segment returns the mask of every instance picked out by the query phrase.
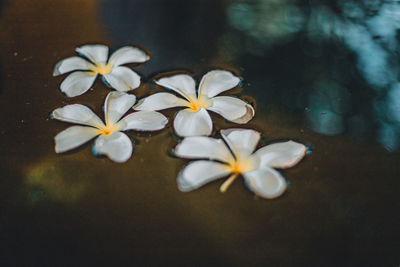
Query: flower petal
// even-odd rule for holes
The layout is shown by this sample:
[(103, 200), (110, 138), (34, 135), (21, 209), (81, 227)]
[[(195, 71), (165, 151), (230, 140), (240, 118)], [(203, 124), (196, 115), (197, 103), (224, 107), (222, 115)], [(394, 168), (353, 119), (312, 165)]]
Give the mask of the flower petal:
[(184, 74), (180, 74), (172, 76), (163, 78), (162, 78), (154, 82), (159, 85), (172, 90), (183, 96), (189, 100), (191, 99), (195, 99), (196, 97), (195, 86), (195, 82), (191, 76)]
[(245, 179), (247, 187), (251, 190), (257, 195), (264, 198), (270, 199), (278, 197), (283, 194), (286, 189), (287, 185), (286, 181), (281, 175), (281, 174), (273, 169), (269, 168), (262, 168), (247, 172), (243, 174)]
[(126, 130), (149, 131), (155, 131), (163, 129), (169, 120), (162, 114), (158, 112), (154, 111), (139, 111), (130, 114), (125, 117), (119, 122), (120, 130)]
[(130, 46), (125, 46), (115, 51), (111, 56), (108, 62), (110, 64), (115, 67), (128, 63), (140, 63), (149, 60), (149, 56), (142, 50), (138, 48)]
[(180, 110), (175, 117), (174, 122), (174, 129), (177, 135), (183, 137), (205, 135), (210, 135), (212, 131), (212, 121), (207, 111), (203, 107), (198, 111), (193, 111), (189, 109)]
[(72, 126), (61, 132), (56, 135), (54, 139), (55, 141), (55, 149), (56, 153), (61, 153), (75, 148), (85, 143), (99, 134), (96, 128), (91, 127), (81, 126)]
[(105, 125), (101, 120), (92, 110), (87, 107), (83, 105), (77, 104), (72, 104), (57, 109), (53, 111), (51, 117), (58, 120), (73, 123), (81, 124), (96, 127), (100, 127)]
[(236, 157), (246, 157), (250, 155), (254, 150), (257, 145), (260, 138), (260, 133), (256, 131), (249, 129), (228, 129), (224, 130), (221, 130), (221, 134), (225, 141), (226, 141)]
[(221, 139), (216, 139), (208, 137), (201, 136), (185, 137), (182, 142), (177, 145), (175, 149), (175, 153), (178, 157), (198, 159), (210, 159), (219, 160), (225, 162), (230, 162), (233, 160), (233, 156), (225, 144)]
[(112, 72), (111, 73), (105, 74), (103, 76), (111, 87), (119, 91), (123, 91), (124, 92), (132, 90), (140, 86), (140, 77), (137, 73), (126, 67), (121, 66), (119, 67), (113, 68)]
[(227, 175), (232, 172), (227, 168), (227, 165), (215, 162), (203, 160), (199, 160), (190, 163), (178, 174), (177, 181), (178, 186), (179, 190), (184, 192), (188, 192), (198, 188), (207, 183), (212, 181), (223, 177)]
[(160, 110), (181, 106), (186, 106), (187, 101), (181, 98), (179, 98), (172, 94), (168, 93), (156, 93), (140, 100), (138, 102), (133, 108), (136, 110)]
[(104, 106), (106, 124), (110, 123), (115, 124), (134, 104), (136, 100), (136, 96), (134, 95), (128, 94), (121, 92), (115, 91), (109, 93), (106, 98)]
[(242, 117), (247, 113), (247, 106), (248, 104), (240, 99), (235, 97), (223, 96), (218, 96), (220, 97), (216, 97), (212, 98), (212, 106), (211, 106), (207, 109), (217, 113), (221, 115), (223, 117), (228, 120), (233, 121)]
[(232, 74), (231, 72), (222, 70), (214, 70), (207, 73), (203, 76), (199, 86), (199, 95), (206, 95), (210, 98), (213, 97), (238, 85), (240, 81), (240, 79)]
[(94, 67), (91, 63), (82, 58), (78, 57), (70, 57), (60, 61), (56, 64), (54, 68), (53, 75), (54, 76), (60, 75), (71, 71), (78, 70), (88, 70), (92, 67)]
[(231, 121), (240, 124), (244, 124), (251, 120), (254, 116), (255, 115), (255, 111), (253, 107), (249, 104), (246, 104), (246, 112), (243, 116), (233, 120)]
[(89, 90), (96, 78), (98, 76), (92, 72), (88, 72), (79, 71), (69, 74), (64, 80), (61, 84), (59, 89), (69, 97), (74, 97), (82, 94)]
[(75, 49), (76, 52), (84, 56), (90, 60), (94, 63), (100, 63), (105, 64), (107, 60), (108, 56), (108, 47), (104, 45), (85, 45)]
[(128, 136), (121, 132), (116, 131), (110, 135), (102, 135), (97, 138), (94, 145), (93, 150), (94, 155), (105, 155), (115, 162), (121, 163), (127, 161), (131, 157), (133, 149), (132, 143)]
[(261, 148), (254, 153), (259, 156), (260, 160), (260, 166), (267, 167), (267, 166), (277, 168), (288, 168), (293, 166), (297, 164), (304, 156), (306, 152), (306, 148), (303, 144), (292, 141), (287, 141), (289, 142), (284, 142), (272, 144)]

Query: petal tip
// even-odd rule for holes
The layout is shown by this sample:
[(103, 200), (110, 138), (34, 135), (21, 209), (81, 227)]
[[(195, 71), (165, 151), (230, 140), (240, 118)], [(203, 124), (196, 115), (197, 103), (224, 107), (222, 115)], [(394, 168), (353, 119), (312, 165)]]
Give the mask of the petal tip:
[(290, 140), (287, 142), (293, 145), (298, 146), (300, 149), (299, 153), (298, 153), (300, 158), (299, 159), (299, 160), (295, 162), (298, 163), (305, 155), (313, 153), (312, 152), (312, 150), (310, 148), (303, 144), (292, 140)]
[(177, 186), (179, 190), (179, 191), (184, 192), (189, 192), (193, 190), (193, 189), (190, 184), (186, 181), (183, 175), (183, 170), (178, 174), (177, 181)]
[(252, 120), (255, 114), (255, 111), (253, 107), (249, 104), (247, 104), (246, 107), (246, 112), (243, 116), (231, 121), (240, 124), (245, 124)]
[(246, 188), (257, 196), (262, 198), (270, 200), (275, 199), (281, 196), (285, 193), (288, 186), (288, 184), (285, 179), (284, 183), (279, 191), (272, 194), (270, 193), (267, 194), (263, 192), (256, 190), (252, 184), (251, 186), (251, 181), (248, 181), (246, 178), (245, 180), (245, 184)]
[(53, 71), (53, 77), (62, 74), (60, 70), (60, 68), (64, 61), (65, 63), (66, 59), (67, 61), (68, 59), (69, 58), (58, 61), (55, 65)]
[(65, 152), (71, 149), (62, 149), (57, 141), (57, 135), (54, 139), (55, 144), (54, 147), (55, 152), (58, 154)]
[(58, 64), (60, 63), (57, 63), (53, 70), (53, 77), (60, 75), (61, 73), (59, 70), (60, 65)]

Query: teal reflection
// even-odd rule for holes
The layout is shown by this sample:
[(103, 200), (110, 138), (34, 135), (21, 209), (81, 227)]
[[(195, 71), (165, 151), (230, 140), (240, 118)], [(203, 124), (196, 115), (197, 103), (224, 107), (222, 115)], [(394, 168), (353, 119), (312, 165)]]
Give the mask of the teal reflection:
[[(399, 82), (400, 42), (400, 1), (348, 1), (342, 0), (330, 2), (322, 1), (311, 1), (305, 5), (303, 1), (275, 0), (277, 1), (234, 1), (227, 7), (228, 21), (232, 26), (245, 40), (240, 53), (235, 52), (248, 71), (245, 75), (257, 86), (263, 87), (263, 91), (255, 91), (255, 95), (267, 103), (283, 105), (290, 112), (304, 111), (310, 129), (321, 134), (331, 135), (344, 133), (349, 134), (361, 140), (376, 139), (386, 149), (390, 151), (396, 150), (400, 144), (399, 105), (400, 94), (397, 88)], [(327, 81), (322, 83), (314, 81)]]
[(256, 21), (256, 17), (254, 9), (251, 5), (243, 3), (232, 3), (227, 9), (227, 13), (228, 19), (231, 25), (237, 29), (242, 31), (249, 30), (253, 27)]
[(313, 111), (309, 113), (308, 118), (310, 122), (311, 127), (315, 132), (328, 135), (332, 135), (342, 133), (344, 130), (344, 122), (343, 117), (339, 114), (337, 114), (328, 109), (321, 108), (321, 109), (316, 108), (311, 110)]
[(316, 132), (329, 135), (338, 134), (343, 132), (345, 128), (345, 123), (344, 119), (345, 115), (348, 110), (349, 94), (346, 88), (334, 82), (322, 82), (317, 85), (314, 92), (309, 95), (309, 107), (306, 114), (310, 123), (310, 127)]
[(256, 54), (259, 52), (255, 46), (259, 46), (261, 50), (269, 48), (272, 44), (281, 42), (291, 37), (292, 35), (301, 30), (305, 22), (305, 15), (302, 8), (294, 4), (296, 1), (288, 0), (282, 0), (270, 1), (258, 0), (256, 1), (234, 1), (227, 6), (226, 10), (228, 23), (234, 28), (242, 32), (245, 38), (246, 50), (250, 53)]
[(379, 130), (379, 134), (378, 139), (379, 141), (386, 150), (391, 151), (395, 151), (399, 146), (399, 137), (400, 131), (393, 125), (388, 124), (383, 122)]
[(399, 148), (400, 144), (400, 83), (395, 83), (389, 90), (384, 98), (375, 102), (375, 111), (380, 121), (380, 127), (378, 133), (378, 141), (389, 151), (393, 151)]
[(309, 37), (315, 41), (328, 40), (338, 42), (343, 42), (351, 51), (355, 53), (357, 60), (356, 66), (367, 82), (375, 89), (381, 89), (396, 80), (396, 75), (391, 58), (393, 52), (393, 48), (397, 46), (396, 34), (400, 26), (396, 17), (400, 12), (399, 4), (395, 2), (390, 2), (373, 5), (365, 5), (361, 3), (349, 1), (339, 1), (342, 12), (338, 14), (333, 8), (323, 5), (319, 5), (312, 7), (307, 30)]

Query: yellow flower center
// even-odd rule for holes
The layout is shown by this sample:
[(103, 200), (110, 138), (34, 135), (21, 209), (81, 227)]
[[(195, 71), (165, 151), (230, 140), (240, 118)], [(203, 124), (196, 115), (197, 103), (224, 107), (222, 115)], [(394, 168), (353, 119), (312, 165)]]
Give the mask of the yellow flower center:
[(106, 126), (100, 127), (98, 128), (100, 133), (100, 134), (105, 135), (109, 135), (119, 130), (119, 128), (117, 124), (107, 124)]
[(256, 168), (256, 163), (255, 163), (253, 158), (251, 157), (247, 157), (244, 159), (238, 158), (229, 162), (227, 168), (233, 173), (220, 187), (220, 192), (224, 193), (234, 181), (238, 176), (241, 172), (242, 173), (252, 170)]
[(229, 169), (234, 173), (241, 173), (254, 169), (254, 163), (252, 159), (251, 158), (243, 159), (242, 159), (239, 158), (234, 161), (229, 163)]
[(205, 97), (200, 96), (197, 98), (193, 99), (189, 99), (189, 101), (187, 104), (188, 107), (193, 111), (197, 111), (201, 108), (207, 108), (211, 106), (210, 100), (205, 98)]
[(101, 74), (101, 75), (110, 73), (112, 68), (112, 64), (108, 64), (106, 65), (102, 63), (97, 63), (92, 69), (91, 67), (91, 71), (95, 72), (96, 73)]

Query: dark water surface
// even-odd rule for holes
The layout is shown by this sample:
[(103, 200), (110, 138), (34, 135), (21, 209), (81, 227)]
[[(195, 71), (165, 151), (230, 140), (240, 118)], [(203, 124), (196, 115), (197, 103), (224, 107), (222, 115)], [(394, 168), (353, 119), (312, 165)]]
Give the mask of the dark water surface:
[[(400, 5), (394, 1), (299, 1), (293, 0), (259, 1), (180, 1), (10, 0), (1, 2), (0, 33), (2, 48), (0, 67), (0, 176), (0, 266), (168, 265), (197, 266), (398, 266), (400, 262), (399, 202), (400, 182), (400, 112), (399, 53)], [(306, 143), (313, 150), (299, 165), (283, 172), (291, 186), (283, 196), (274, 200), (257, 199), (238, 179), (224, 195), (217, 191), (221, 182), (215, 182), (191, 193), (179, 193), (174, 179), (186, 162), (169, 155), (178, 140), (170, 124), (166, 130), (151, 134), (127, 133), (136, 144), (133, 156), (126, 164), (119, 164), (92, 155), (90, 143), (68, 153), (57, 155), (54, 151), (53, 137), (69, 125), (48, 119), (51, 111), (66, 104), (79, 103), (90, 105), (100, 116), (104, 99), (109, 90), (98, 79), (89, 93), (73, 98), (65, 98), (58, 89), (65, 76), (52, 78), (53, 67), (58, 60), (74, 55), (74, 47), (89, 43), (104, 43), (116, 49), (124, 45), (137, 44), (151, 52), (151, 61), (133, 68), (143, 76), (143, 85), (133, 93), (141, 97), (160, 90), (150, 81), (160, 72), (184, 69), (197, 77), (214, 68), (224, 68), (244, 77), (243, 91), (235, 91), (256, 104), (256, 117), (246, 126), (263, 132), (263, 145), (277, 140), (293, 139)], [(213, 115), (216, 130), (237, 126)], [(166, 111), (171, 117), (175, 111)]]

